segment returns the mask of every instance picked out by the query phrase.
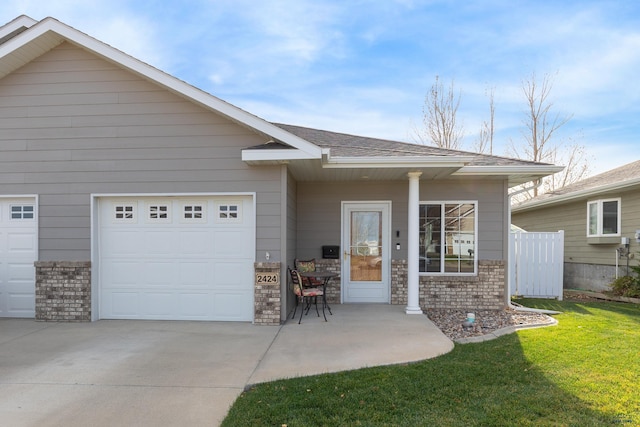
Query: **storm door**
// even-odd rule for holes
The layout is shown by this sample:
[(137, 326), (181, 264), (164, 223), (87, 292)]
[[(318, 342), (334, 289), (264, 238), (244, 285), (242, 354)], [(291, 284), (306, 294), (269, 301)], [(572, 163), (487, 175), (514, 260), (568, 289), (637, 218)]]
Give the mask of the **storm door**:
[(342, 256), (343, 260), (342, 267), (342, 297), (344, 303), (389, 303), (390, 293), (390, 202), (377, 202), (355, 203), (343, 203), (343, 212), (342, 227), (343, 233)]

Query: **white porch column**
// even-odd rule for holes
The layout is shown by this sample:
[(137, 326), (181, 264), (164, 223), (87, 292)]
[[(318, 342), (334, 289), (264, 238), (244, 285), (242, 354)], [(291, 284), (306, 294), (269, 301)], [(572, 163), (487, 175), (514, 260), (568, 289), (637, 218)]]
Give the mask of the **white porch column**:
[(419, 304), (419, 206), (419, 179), (422, 174), (421, 172), (408, 172), (409, 182), (408, 209), (408, 245), (407, 274), (408, 304), (406, 308), (406, 314), (423, 314)]

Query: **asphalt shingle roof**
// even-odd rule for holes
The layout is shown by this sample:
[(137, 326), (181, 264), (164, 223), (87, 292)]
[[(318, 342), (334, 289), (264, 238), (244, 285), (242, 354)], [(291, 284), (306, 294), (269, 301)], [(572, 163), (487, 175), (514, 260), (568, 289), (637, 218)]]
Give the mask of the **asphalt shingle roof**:
[(632, 182), (640, 180), (640, 160), (636, 161), (574, 183), (558, 189), (552, 192), (546, 193), (522, 203), (517, 207), (525, 207), (531, 204), (536, 204), (546, 200), (550, 201), (555, 198), (562, 199), (569, 197), (573, 194), (591, 190), (596, 191), (600, 188), (609, 188), (612, 186), (624, 186), (626, 183), (631, 184)]
[(608, 171), (585, 179), (559, 189), (550, 194), (564, 195), (575, 192), (598, 188), (615, 184), (622, 184), (626, 181), (631, 181), (635, 179), (640, 179), (640, 160), (636, 161)]
[(470, 165), (477, 166), (506, 166), (529, 165), (545, 165), (541, 163), (517, 159), (441, 148), (432, 146), (402, 142), (334, 132), (285, 124), (272, 123), (284, 130), (323, 148), (330, 148), (332, 157), (380, 157), (439, 156), (443, 157), (452, 156), (473, 156), (474, 158)]

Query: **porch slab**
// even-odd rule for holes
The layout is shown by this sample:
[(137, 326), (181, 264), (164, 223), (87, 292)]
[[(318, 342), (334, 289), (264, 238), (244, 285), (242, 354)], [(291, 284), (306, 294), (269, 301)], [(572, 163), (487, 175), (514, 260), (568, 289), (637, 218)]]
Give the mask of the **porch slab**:
[(284, 324), (267, 352), (248, 381), (248, 385), (280, 379), (356, 369), (368, 367), (405, 363), (428, 359), (447, 353), (453, 349), (454, 345), (424, 314), (406, 315), (404, 306), (394, 305), (354, 304), (332, 305), (333, 316), (327, 312), (328, 322), (324, 321), (321, 312), (319, 318), (313, 309), (302, 317), (302, 323), (298, 324), (299, 310), (295, 319), (290, 319)]

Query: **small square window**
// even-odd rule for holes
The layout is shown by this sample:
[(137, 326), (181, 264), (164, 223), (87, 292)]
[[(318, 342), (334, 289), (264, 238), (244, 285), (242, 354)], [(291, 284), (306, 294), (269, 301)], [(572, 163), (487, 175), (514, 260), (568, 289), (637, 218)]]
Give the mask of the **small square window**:
[(165, 219), (165, 220), (169, 218), (168, 210), (168, 206), (166, 205), (150, 205), (149, 208), (149, 219), (154, 220)]
[(222, 219), (238, 219), (239, 217), (239, 209), (238, 205), (220, 205), (219, 208), (219, 218)]
[(11, 220), (22, 219), (34, 219), (34, 205), (12, 205), (11, 208)]
[(204, 209), (203, 205), (198, 205), (194, 204), (192, 205), (185, 205), (183, 213), (184, 215), (184, 219), (191, 220), (200, 220), (204, 218)]
[(115, 220), (135, 220), (135, 210), (133, 205), (115, 205)]

